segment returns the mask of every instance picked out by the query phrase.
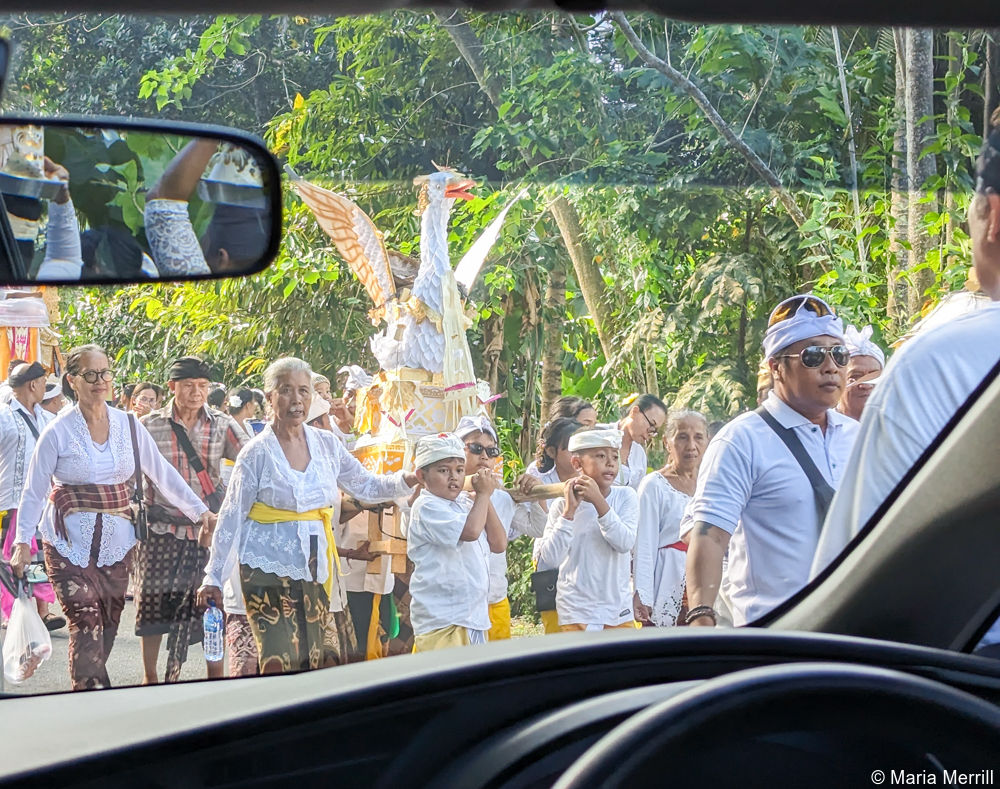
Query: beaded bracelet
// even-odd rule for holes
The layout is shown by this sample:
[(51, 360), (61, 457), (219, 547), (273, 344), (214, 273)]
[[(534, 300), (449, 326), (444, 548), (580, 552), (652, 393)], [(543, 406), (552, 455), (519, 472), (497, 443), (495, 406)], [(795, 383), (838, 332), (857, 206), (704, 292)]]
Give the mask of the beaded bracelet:
[(689, 611), (685, 619), (685, 624), (690, 625), (694, 620), (704, 616), (708, 616), (712, 619), (713, 623), (717, 623), (717, 614), (711, 606), (702, 605), (694, 608)]

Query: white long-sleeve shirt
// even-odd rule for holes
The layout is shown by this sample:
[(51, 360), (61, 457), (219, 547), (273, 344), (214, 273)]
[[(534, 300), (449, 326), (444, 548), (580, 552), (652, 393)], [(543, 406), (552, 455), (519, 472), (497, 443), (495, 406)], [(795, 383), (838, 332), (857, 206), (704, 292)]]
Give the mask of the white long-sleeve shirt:
[[(304, 472), (291, 469), (272, 427), (268, 426), (240, 450), (219, 516), (204, 583), (221, 588), (237, 562), (285, 578), (325, 583), (331, 571), (327, 558), (327, 538), (321, 521), (293, 521), (264, 525), (249, 518), (250, 509), (258, 501), (277, 509), (304, 512), (319, 508), (338, 507), (340, 488), (363, 501), (380, 502), (407, 495), (413, 490), (404, 483), (402, 471), (389, 475), (375, 475), (365, 469), (330, 432), (306, 426), (305, 430), (311, 461)], [(311, 536), (318, 538), (317, 579), (308, 570)]]
[(615, 626), (633, 620), (631, 581), (631, 555), (636, 539), (639, 513), (638, 496), (630, 486), (613, 486), (607, 497), (609, 512), (598, 518), (596, 507), (587, 502), (581, 502), (572, 521), (562, 518), (566, 499), (555, 500), (550, 507), (548, 522), (543, 536), (538, 543), (539, 567), (559, 567), (556, 602), (560, 625), (575, 624)]
[[(527, 508), (528, 520), (524, 527), (524, 533), (528, 536), (537, 539), (543, 535), (548, 518), (550, 500), (527, 502), (519, 506)], [(526, 469), (526, 473), (536, 477), (541, 480), (542, 484), (555, 484), (561, 482), (555, 466), (544, 472), (538, 470), (537, 463), (533, 461)]]
[[(108, 407), (109, 437), (106, 448), (96, 447), (78, 405), (56, 416), (41, 433), (30, 462), (18, 512), (17, 543), (29, 543), (39, 527), (44, 540), (74, 565), (85, 568), (89, 563), (97, 513), (85, 512), (69, 514), (64, 518), (68, 540), (56, 536), (54, 525), (54, 508), (48, 497), (51, 482), (60, 485), (112, 485), (130, 481), (134, 475), (134, 456), (127, 413)], [(144, 426), (136, 422), (136, 435), (143, 474), (154, 482), (168, 500), (194, 522), (208, 509), (175, 469), (169, 464)], [(133, 524), (128, 519), (114, 515), (105, 515), (97, 564), (100, 568), (123, 560), (136, 542)]]
[(9, 405), (0, 405), (0, 511), (8, 511), (17, 507), (23, 490), (27, 469), (36, 443), (36, 439), (21, 414), (31, 420), (39, 434), (54, 416), (36, 404), (32, 412), (27, 409), (16, 398), (12, 398)]
[[(528, 532), (529, 524), (529, 511), (525, 503), (517, 505), (506, 491), (497, 489), (491, 496), (491, 502), (510, 540)], [(489, 601), (490, 605), (504, 601), (508, 593), (507, 564), (507, 555), (506, 551), (490, 554), (490, 572)]]
[(646, 476), (639, 488), (639, 519), (633, 568), (636, 589), (643, 604), (653, 606), (657, 596), (657, 563), (660, 551), (680, 541), (680, 524), (690, 498), (674, 488), (658, 470)]

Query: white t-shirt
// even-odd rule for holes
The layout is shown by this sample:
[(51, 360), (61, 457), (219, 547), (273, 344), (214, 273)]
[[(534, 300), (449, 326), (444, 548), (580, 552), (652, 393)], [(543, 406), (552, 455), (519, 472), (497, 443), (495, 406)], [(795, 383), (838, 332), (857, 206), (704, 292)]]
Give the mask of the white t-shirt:
[(559, 567), (556, 604), (560, 624), (617, 625), (632, 621), (631, 555), (636, 539), (639, 509), (637, 493), (630, 487), (614, 485), (606, 498), (610, 510), (602, 517), (598, 517), (596, 508), (588, 502), (581, 502), (573, 520), (564, 520), (565, 498), (551, 502), (545, 533), (538, 543), (539, 569)]
[[(734, 625), (739, 626), (756, 620), (806, 585), (820, 532), (814, 494), (808, 478), (784, 443), (759, 415), (749, 411), (726, 425), (710, 443), (699, 471), (696, 493), (686, 510), (685, 522), (704, 521), (732, 534), (724, 591), (732, 604)], [(858, 422), (833, 410), (827, 411), (828, 425), (825, 432), (771, 393), (763, 405), (782, 426), (793, 430), (828, 483), (836, 490), (843, 475), (858, 428)]]
[(907, 472), (1000, 358), (1000, 302), (961, 317), (906, 342), (891, 358), (862, 414), (857, 441), (844, 473), (843, 482), (831, 505), (812, 567), (813, 576), (822, 571), (863, 527)]
[[(549, 505), (551, 500), (538, 500), (520, 505), (526, 508), (528, 519), (524, 527), (524, 533), (528, 536), (537, 539), (543, 535), (548, 516)], [(538, 470), (537, 462), (533, 461), (526, 469), (526, 473), (531, 475), (541, 480), (542, 484), (555, 484), (561, 481), (555, 466), (544, 472)]]
[(489, 631), (488, 599), (490, 578), (489, 563), (490, 550), (485, 531), (474, 541), (462, 541), (460, 537), (472, 506), (471, 498), (463, 493), (454, 501), (441, 498), (424, 489), (416, 499), (410, 514), (407, 542), (407, 555), (415, 563), (410, 582), (411, 603), (410, 608), (411, 623), (416, 635), (423, 635), (449, 626), (460, 626), (470, 630)]

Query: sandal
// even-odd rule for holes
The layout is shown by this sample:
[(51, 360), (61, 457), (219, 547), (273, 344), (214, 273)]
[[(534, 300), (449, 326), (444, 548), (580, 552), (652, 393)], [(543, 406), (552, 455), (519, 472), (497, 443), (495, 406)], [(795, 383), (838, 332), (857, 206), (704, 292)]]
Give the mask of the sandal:
[(43, 617), (43, 622), (48, 632), (52, 632), (61, 629), (66, 626), (67, 621), (64, 617), (50, 613)]

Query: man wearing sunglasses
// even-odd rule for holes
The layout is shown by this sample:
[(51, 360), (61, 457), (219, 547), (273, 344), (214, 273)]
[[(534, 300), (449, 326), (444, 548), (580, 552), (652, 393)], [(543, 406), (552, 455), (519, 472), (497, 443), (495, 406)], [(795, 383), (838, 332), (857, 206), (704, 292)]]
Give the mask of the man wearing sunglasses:
[[(843, 324), (824, 301), (812, 296), (796, 296), (781, 303), (772, 313), (762, 346), (774, 386), (759, 410), (742, 415), (723, 428), (709, 446), (699, 473), (696, 492), (686, 518), (690, 533), (687, 563), (688, 625), (713, 626), (716, 622), (715, 602), (722, 586), (732, 605), (733, 623), (738, 626), (759, 619), (806, 584), (829, 499), (840, 481), (857, 432), (857, 422), (835, 410), (844, 390), (850, 353), (845, 344)], [(723, 559), (729, 549), (728, 570), (723, 580)]]
[[(502, 480), (502, 470), (497, 468), (500, 452), (497, 433), (486, 416), (465, 416), (461, 420), (453, 433), (464, 442), (466, 458), (465, 472), (468, 478), (483, 469), (497, 472)], [(488, 634), (488, 641), (511, 639), (511, 615), (508, 597), (507, 564), (506, 552), (490, 554), (488, 559), (490, 580), (488, 599), (491, 628)], [(525, 533), (529, 525), (530, 505), (516, 505), (509, 494), (500, 487), (491, 494), (491, 514), (496, 516), (507, 533), (508, 540)]]

